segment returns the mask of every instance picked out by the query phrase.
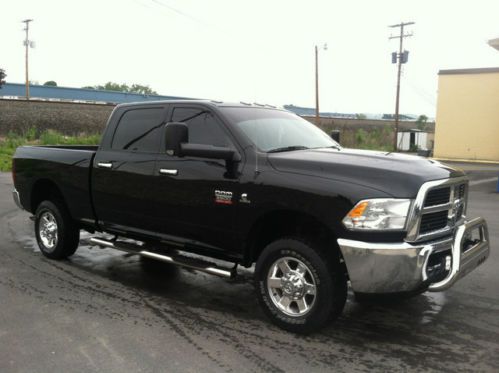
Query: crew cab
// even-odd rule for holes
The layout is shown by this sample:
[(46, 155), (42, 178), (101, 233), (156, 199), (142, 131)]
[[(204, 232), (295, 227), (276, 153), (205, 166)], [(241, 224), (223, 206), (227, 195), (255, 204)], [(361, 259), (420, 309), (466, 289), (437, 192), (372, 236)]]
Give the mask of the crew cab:
[(34, 214), (36, 238), (42, 254), (51, 259), (64, 259), (76, 253), (81, 229), (95, 234), (90, 241), (97, 246), (109, 247), (225, 277), (236, 276), (238, 266), (254, 267), (256, 295), (264, 311), (274, 323), (289, 331), (307, 334), (322, 327), (341, 313), (346, 302), (348, 285), (357, 294), (416, 294), (426, 291), (443, 291), (487, 259), (490, 250), (487, 226), (483, 218), (470, 219), (466, 214), (469, 182), (463, 172), (430, 159), (396, 153), (343, 148), (315, 125), (292, 113), (274, 107), (195, 100), (119, 104), (111, 114), (99, 146), (24, 146), (18, 148), (13, 159), (14, 198), (19, 207)]

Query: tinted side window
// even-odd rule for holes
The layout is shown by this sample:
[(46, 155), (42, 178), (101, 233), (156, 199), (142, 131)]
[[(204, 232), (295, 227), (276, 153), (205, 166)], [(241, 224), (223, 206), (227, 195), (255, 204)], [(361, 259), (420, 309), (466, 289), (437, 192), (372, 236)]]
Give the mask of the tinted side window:
[(221, 128), (221, 125), (218, 120), (214, 117), (212, 113), (207, 110), (199, 108), (175, 108), (172, 117), (172, 121), (177, 122), (182, 122), (187, 124), (189, 129), (189, 142), (192, 143), (220, 146), (229, 146), (230, 143), (226, 135)]
[(118, 150), (126, 150), (142, 152), (158, 152), (160, 143), (160, 134), (163, 122), (163, 108), (148, 108), (146, 109), (137, 109), (126, 111), (121, 118), (113, 138), (111, 148)]

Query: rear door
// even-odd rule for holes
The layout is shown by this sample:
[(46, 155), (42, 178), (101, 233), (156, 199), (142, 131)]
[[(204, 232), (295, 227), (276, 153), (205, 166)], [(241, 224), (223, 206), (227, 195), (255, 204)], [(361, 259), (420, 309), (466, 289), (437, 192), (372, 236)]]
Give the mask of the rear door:
[(110, 123), (106, 135), (108, 141), (102, 144), (94, 160), (94, 167), (92, 177), (92, 188), (93, 198), (96, 214), (101, 224), (118, 229), (128, 227), (144, 230), (150, 229), (151, 221), (155, 207), (154, 195), (150, 191), (150, 186), (154, 181), (155, 161), (159, 151), (166, 114), (166, 106), (162, 105), (150, 106), (131, 106), (115, 113), (118, 118), (114, 124)]
[[(224, 160), (208, 159), (197, 157), (183, 157), (171, 156), (162, 151), (158, 157), (154, 179), (154, 187), (157, 191), (156, 212), (158, 226), (157, 229), (163, 233), (189, 239), (216, 248), (229, 249), (234, 250), (238, 241), (235, 230), (235, 221), (239, 195), (239, 181), (236, 174), (229, 173)], [(189, 143), (203, 144), (236, 148), (236, 144), (227, 131), (219, 117), (209, 108), (199, 105), (172, 105), (169, 121), (186, 123), (189, 129)]]

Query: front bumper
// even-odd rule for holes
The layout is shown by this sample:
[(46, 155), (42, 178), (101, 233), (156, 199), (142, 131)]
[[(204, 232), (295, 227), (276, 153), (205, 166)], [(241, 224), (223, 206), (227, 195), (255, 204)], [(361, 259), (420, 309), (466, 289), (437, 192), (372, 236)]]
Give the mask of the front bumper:
[[(347, 268), (353, 290), (359, 293), (386, 293), (409, 292), (428, 287), (429, 291), (441, 291), (449, 288), (459, 279), (465, 276), (488, 258), (490, 252), (488, 230), (486, 222), (483, 218), (477, 218), (456, 227), (454, 236), (446, 239), (423, 243), (372, 243), (343, 239), (337, 239)], [(473, 234), (479, 238), (473, 241), (468, 241)], [(440, 261), (435, 266), (435, 258)], [(438, 276), (435, 269), (438, 268)]]

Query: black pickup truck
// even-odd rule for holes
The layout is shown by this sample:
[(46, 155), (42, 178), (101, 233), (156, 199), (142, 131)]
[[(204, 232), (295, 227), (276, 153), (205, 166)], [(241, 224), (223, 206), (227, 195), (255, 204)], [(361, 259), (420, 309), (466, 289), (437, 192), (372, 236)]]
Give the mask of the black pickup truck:
[(90, 239), (96, 246), (113, 248), (226, 277), (236, 276), (238, 266), (250, 267), (256, 263), (254, 271), (256, 294), (266, 314), (279, 326), (290, 331), (305, 333), (316, 330), (340, 314), (345, 304), (349, 284), (355, 294), (415, 294), (427, 291), (442, 291), (487, 259), (489, 252), (487, 225), (483, 218), (467, 219), (468, 180), (464, 173), (430, 159), (393, 153), (347, 149), (342, 147), (314, 125), (289, 112), (271, 107), (195, 100), (125, 104), (117, 106), (111, 115), (99, 146), (27, 146), (18, 148), (13, 159), (14, 198), (18, 206), (34, 214), (36, 239), (43, 254), (53, 260), (71, 256), (77, 250), (81, 228), (96, 235)]

